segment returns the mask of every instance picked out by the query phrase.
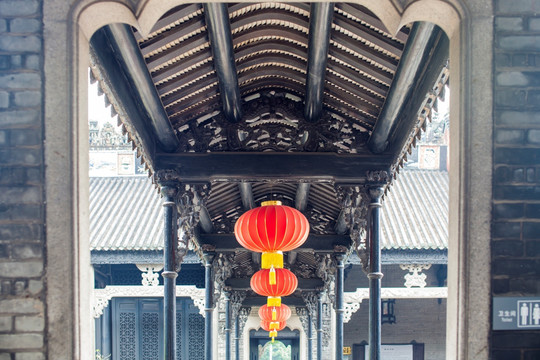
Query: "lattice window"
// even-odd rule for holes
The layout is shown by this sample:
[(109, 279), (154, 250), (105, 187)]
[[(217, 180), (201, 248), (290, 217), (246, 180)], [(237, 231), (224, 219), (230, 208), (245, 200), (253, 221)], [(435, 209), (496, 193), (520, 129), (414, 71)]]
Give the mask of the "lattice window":
[(136, 358), (136, 317), (135, 313), (129, 313), (123, 312), (119, 314), (119, 354), (120, 360), (131, 360)]
[(183, 309), (180, 306), (178, 310), (177, 308), (176, 319), (176, 360), (183, 360), (183, 354), (182, 347), (183, 343), (182, 338), (183, 340), (183, 336), (182, 327), (183, 329), (182, 320), (182, 312), (179, 312)]
[(142, 313), (141, 334), (141, 341), (142, 349), (141, 347), (142, 360), (159, 360), (159, 347), (160, 343), (159, 330), (159, 313)]
[(204, 318), (200, 314), (192, 313), (189, 314), (188, 323), (189, 335), (188, 339), (189, 355), (189, 360), (204, 360)]

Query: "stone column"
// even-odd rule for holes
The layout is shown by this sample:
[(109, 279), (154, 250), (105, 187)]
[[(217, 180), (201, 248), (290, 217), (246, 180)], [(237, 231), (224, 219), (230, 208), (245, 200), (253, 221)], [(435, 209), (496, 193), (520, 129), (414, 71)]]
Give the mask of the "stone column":
[(203, 255), (205, 263), (205, 360), (213, 360), (212, 333), (212, 326), (213, 304), (213, 289), (212, 268), (212, 264), (215, 256), (215, 252), (208, 248), (203, 250)]
[(176, 356), (176, 281), (177, 276), (176, 265), (176, 252), (178, 244), (177, 233), (177, 212), (175, 199), (177, 194), (177, 187), (170, 184), (166, 184), (160, 188), (163, 195), (164, 219), (164, 268), (162, 275), (164, 278), (164, 356), (165, 360), (175, 360)]
[(379, 186), (369, 189), (370, 202), (369, 207), (368, 245), (369, 251), (369, 274), (368, 272), (369, 283), (369, 360), (380, 360), (381, 352), (381, 280), (383, 276), (381, 269), (381, 255), (379, 227), (379, 214), (381, 206), (380, 200), (383, 193), (383, 188)]
[(323, 344), (323, 338), (322, 340), (323, 334), (323, 318), (322, 320), (323, 314), (323, 292), (320, 292), (318, 296), (317, 307), (317, 360), (322, 360)]
[(225, 335), (225, 360), (231, 360), (231, 342), (230, 344), (231, 337), (231, 333), (230, 335), (231, 330), (230, 307), (230, 295), (229, 291), (225, 291), (224, 293), (225, 313), (225, 327), (224, 331)]
[(335, 295), (336, 328), (336, 337), (335, 341), (336, 345), (336, 355), (335, 360), (343, 360), (343, 321), (344, 309), (343, 302), (344, 280), (344, 267), (345, 253), (341, 252), (336, 252), (334, 255), (336, 262), (336, 272)]

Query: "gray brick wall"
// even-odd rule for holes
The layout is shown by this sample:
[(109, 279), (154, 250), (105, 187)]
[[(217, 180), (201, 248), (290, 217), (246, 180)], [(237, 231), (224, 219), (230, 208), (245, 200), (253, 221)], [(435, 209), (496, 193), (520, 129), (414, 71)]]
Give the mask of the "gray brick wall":
[[(494, 5), (495, 10), (494, 67), (494, 113), (495, 129), (493, 153), (494, 157), (492, 249), (492, 290), (494, 296), (540, 296), (540, 13), (540, 0), (495, 0)], [(540, 331), (492, 331), (492, 356), (493, 360), (540, 359)]]
[(2, 1), (0, 3), (0, 360), (45, 360), (45, 352), (44, 263), (43, 132), (42, 105), (42, 48), (42, 17), (41, 2), (33, 0)]
[[(396, 299), (395, 308), (396, 324), (382, 324), (382, 344), (409, 344), (414, 341), (425, 344), (424, 351), (425, 360), (445, 360), (446, 328), (446, 299), (441, 299), (440, 304), (438, 299)], [(368, 300), (367, 299), (362, 302), (359, 310), (352, 316), (349, 322), (344, 325), (344, 346), (351, 346), (354, 344), (368, 343), (369, 336), (368, 332), (369, 312)]]

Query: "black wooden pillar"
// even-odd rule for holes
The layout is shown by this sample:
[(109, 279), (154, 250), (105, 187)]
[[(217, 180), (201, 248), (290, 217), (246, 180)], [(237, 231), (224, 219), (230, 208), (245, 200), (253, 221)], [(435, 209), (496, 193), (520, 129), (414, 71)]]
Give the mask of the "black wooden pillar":
[(215, 257), (215, 252), (211, 251), (204, 251), (203, 255), (205, 262), (205, 360), (213, 360), (212, 333), (212, 326), (213, 304), (213, 293), (212, 264)]
[(162, 275), (164, 278), (164, 356), (165, 360), (175, 360), (176, 356), (176, 280), (177, 276), (176, 265), (176, 252), (178, 244), (177, 233), (177, 211), (175, 199), (177, 192), (176, 186), (166, 185), (161, 188), (163, 196), (164, 218), (164, 268)]
[(370, 202), (369, 205), (369, 225), (368, 230), (369, 252), (369, 271), (368, 275), (369, 281), (369, 360), (380, 360), (381, 354), (381, 280), (383, 276), (381, 269), (381, 258), (380, 235), (379, 216), (381, 205), (381, 199), (383, 192), (383, 187), (374, 187), (369, 189)]
[(336, 252), (334, 256), (336, 260), (337, 269), (335, 289), (335, 300), (336, 322), (336, 360), (343, 360), (343, 330), (344, 308), (343, 296), (344, 288), (344, 265), (345, 253), (340, 252)]
[(240, 328), (239, 330), (240, 323), (239, 318), (239, 314), (237, 313), (234, 320), (235, 322), (235, 337), (234, 335), (235, 343), (235, 360), (240, 360)]
[(224, 295), (225, 303), (225, 356), (225, 360), (231, 360), (231, 334), (230, 303), (230, 295), (229, 291), (225, 291)]
[(322, 320), (323, 314), (323, 292), (320, 292), (318, 296), (317, 309), (317, 360), (322, 360), (322, 346), (323, 326), (323, 318)]
[(308, 355), (307, 360), (312, 360), (313, 348), (313, 342), (312, 317), (311, 313), (308, 308), (307, 314), (308, 326), (307, 325), (308, 349)]

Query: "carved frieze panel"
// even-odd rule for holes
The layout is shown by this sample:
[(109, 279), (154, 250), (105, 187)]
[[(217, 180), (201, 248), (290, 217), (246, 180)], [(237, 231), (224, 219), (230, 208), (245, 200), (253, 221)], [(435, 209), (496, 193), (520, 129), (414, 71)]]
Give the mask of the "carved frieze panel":
[(427, 285), (425, 279), (426, 281), (427, 275), (421, 272), (424, 270), (428, 270), (431, 266), (431, 264), (400, 264), (400, 269), (409, 271), (409, 273), (404, 276), (405, 280), (406, 280), (404, 285), (408, 288), (414, 287), (418, 287), (423, 288)]
[(221, 113), (216, 113), (212, 116), (193, 120), (179, 128), (179, 138), (181, 142), (180, 151), (185, 152), (245, 151), (318, 152), (355, 153), (364, 151), (369, 134), (367, 130), (361, 126), (325, 112), (318, 122), (308, 122), (303, 119), (304, 104), (298, 99), (293, 99), (286, 94), (269, 91), (257, 98), (244, 103), (244, 119), (237, 123), (228, 122)]
[(141, 271), (142, 280), (141, 282), (143, 286), (159, 286), (159, 273), (157, 273), (163, 269), (163, 264), (136, 264), (137, 268)]

